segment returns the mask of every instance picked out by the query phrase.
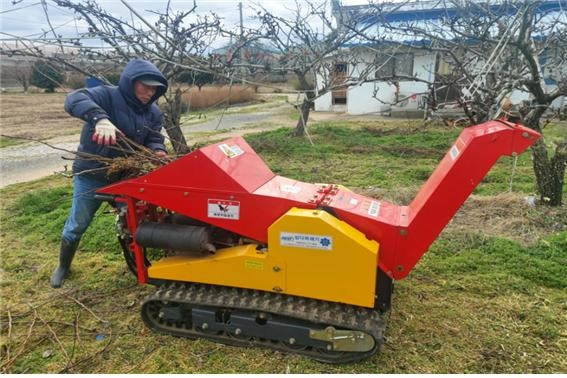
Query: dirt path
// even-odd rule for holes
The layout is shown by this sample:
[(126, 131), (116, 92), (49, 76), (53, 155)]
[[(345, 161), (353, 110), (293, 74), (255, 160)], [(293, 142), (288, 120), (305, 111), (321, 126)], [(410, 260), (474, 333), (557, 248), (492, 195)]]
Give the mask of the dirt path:
[[(0, 188), (4, 187), (11, 184), (30, 181), (44, 177), (54, 173), (56, 171), (63, 171), (71, 167), (72, 161), (64, 160), (62, 157), (73, 158), (73, 154), (67, 153), (42, 144), (33, 144), (19, 145), (0, 149)], [(59, 138), (48, 141), (52, 146), (70, 151), (76, 150), (78, 145), (78, 141), (65, 141)], [(72, 139), (77, 140), (79, 136), (73, 136)]]

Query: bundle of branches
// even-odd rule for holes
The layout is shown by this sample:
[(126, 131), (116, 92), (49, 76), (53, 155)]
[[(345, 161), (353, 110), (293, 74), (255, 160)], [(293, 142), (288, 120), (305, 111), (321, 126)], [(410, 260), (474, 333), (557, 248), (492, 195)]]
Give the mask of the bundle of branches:
[(91, 172), (99, 170), (106, 170), (106, 176), (113, 181), (137, 177), (148, 173), (163, 165), (167, 164), (175, 158), (167, 156), (163, 157), (156, 155), (154, 151), (144, 146), (137, 143), (122, 135), (117, 135), (117, 144), (107, 147), (120, 152), (122, 156), (111, 158), (97, 155), (81, 153), (77, 152), (77, 157), (81, 159), (92, 160), (102, 163), (103, 167), (81, 172)]

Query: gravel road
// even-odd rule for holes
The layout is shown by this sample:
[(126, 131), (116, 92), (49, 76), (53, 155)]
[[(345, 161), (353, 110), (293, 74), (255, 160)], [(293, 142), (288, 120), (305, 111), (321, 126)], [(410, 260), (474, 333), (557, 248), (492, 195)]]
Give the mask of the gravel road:
[[(67, 153), (61, 150), (76, 151), (78, 144), (78, 135), (74, 136), (60, 137), (47, 141), (52, 147), (34, 142), (29, 144), (0, 148), (0, 188), (13, 184), (30, 181), (37, 179), (71, 168), (72, 161), (63, 159), (63, 157), (74, 158), (73, 154)], [(220, 120), (220, 116), (212, 118), (203, 123), (182, 127), (183, 132), (185, 133), (189, 143), (197, 142), (198, 136), (192, 137), (190, 133), (197, 132), (227, 130), (237, 130), (261, 122), (270, 120), (275, 116), (273, 111), (253, 113), (225, 114)], [(61, 149), (57, 151), (54, 147)], [(258, 131), (256, 128), (251, 130)]]

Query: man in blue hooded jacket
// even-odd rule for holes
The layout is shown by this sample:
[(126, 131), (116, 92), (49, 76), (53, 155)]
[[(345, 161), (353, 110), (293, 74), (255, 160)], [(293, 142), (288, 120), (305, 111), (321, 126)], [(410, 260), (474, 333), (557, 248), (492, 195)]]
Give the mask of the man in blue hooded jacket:
[(162, 125), (162, 113), (154, 102), (167, 91), (168, 84), (166, 78), (151, 62), (140, 59), (134, 59), (127, 64), (121, 75), (118, 86), (100, 86), (92, 88), (76, 90), (68, 95), (65, 102), (65, 110), (71, 115), (85, 121), (81, 134), (77, 160), (73, 163), (74, 185), (71, 211), (63, 229), (58, 266), (53, 273), (51, 279), (51, 286), (57, 288), (61, 286), (64, 279), (68, 276), (71, 264), (80, 240), (101, 204), (93, 195), (96, 190), (111, 183), (106, 174), (106, 165), (95, 159), (80, 157), (86, 154), (110, 158), (123, 156), (119, 149), (113, 148), (119, 138), (123, 136), (154, 151), (157, 156), (163, 157), (167, 155), (164, 143), (164, 138), (161, 133)]

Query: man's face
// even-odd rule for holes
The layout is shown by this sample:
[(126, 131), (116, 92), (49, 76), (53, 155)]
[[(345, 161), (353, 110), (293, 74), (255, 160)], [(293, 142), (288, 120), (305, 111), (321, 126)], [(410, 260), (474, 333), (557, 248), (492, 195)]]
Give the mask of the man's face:
[(138, 100), (144, 104), (148, 104), (152, 97), (155, 95), (157, 88), (156, 86), (152, 86), (148, 85), (145, 84), (140, 81), (136, 81), (134, 84), (134, 93)]

